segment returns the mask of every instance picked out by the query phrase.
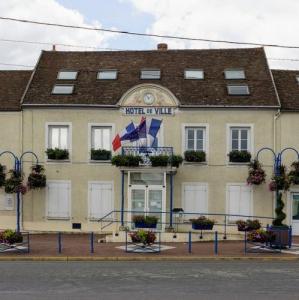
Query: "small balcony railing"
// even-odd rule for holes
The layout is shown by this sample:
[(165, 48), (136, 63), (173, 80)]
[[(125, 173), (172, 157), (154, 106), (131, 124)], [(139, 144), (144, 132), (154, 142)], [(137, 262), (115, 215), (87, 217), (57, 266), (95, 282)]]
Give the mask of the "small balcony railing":
[(142, 165), (151, 165), (150, 156), (156, 156), (163, 155), (172, 156), (173, 154), (173, 147), (136, 147), (130, 146), (132, 147), (122, 147), (122, 155), (126, 155), (141, 156), (141, 157), (143, 161)]

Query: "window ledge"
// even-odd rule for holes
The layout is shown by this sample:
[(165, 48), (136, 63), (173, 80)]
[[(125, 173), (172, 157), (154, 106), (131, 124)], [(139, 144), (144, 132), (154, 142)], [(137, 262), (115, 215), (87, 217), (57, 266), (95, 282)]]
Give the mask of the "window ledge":
[(70, 220), (70, 217), (49, 217), (48, 215), (47, 220), (66, 220), (64, 221)]
[(183, 165), (208, 165), (208, 163), (206, 162), (191, 162), (185, 161), (184, 160)]
[(249, 166), (250, 162), (228, 162), (228, 165), (233, 166)]
[(111, 160), (89, 160), (89, 163), (92, 164), (100, 164), (111, 165)]
[(47, 163), (69, 163), (72, 161), (69, 159), (64, 159), (60, 160), (56, 159), (47, 159)]

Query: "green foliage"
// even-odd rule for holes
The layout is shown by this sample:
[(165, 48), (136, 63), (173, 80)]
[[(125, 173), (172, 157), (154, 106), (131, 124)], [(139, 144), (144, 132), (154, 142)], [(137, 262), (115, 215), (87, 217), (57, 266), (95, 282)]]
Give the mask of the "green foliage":
[(22, 173), (18, 172), (14, 170), (10, 170), (9, 173), (10, 177), (6, 179), (4, 185), (5, 193), (10, 194), (20, 192), (23, 194), (25, 194), (27, 190), (25, 186), (22, 183), (23, 178)]
[(236, 222), (239, 231), (248, 231), (257, 230), (261, 228), (261, 224), (259, 220), (255, 219), (256, 220), (252, 220), (248, 219), (249, 220), (237, 220)]
[(283, 190), (288, 190), (290, 186), (290, 183), (288, 175), (286, 173), (286, 167), (283, 165), (281, 165), (279, 171), (279, 175), (276, 175), (272, 176), (272, 180), (269, 185), (269, 187), (270, 191)]
[(286, 215), (283, 211), (284, 206), (285, 206), (282, 200), (282, 194), (280, 191), (277, 196), (277, 206), (275, 210), (276, 216), (276, 218), (274, 219), (272, 224), (275, 226), (287, 226), (282, 223), (286, 217)]
[(0, 188), (4, 186), (5, 182), (6, 175), (5, 172), (5, 168), (4, 166), (0, 164)]
[(158, 221), (158, 218), (155, 216), (149, 216), (139, 215), (135, 215), (134, 217), (133, 215), (132, 221), (136, 224), (143, 224), (146, 226), (144, 227), (149, 227), (153, 225), (156, 225)]
[(111, 151), (103, 149), (92, 149), (91, 152), (91, 160), (110, 160), (111, 158)]
[(142, 160), (141, 156), (125, 155), (115, 155), (117, 156), (113, 156), (111, 160), (112, 165), (114, 165), (118, 167), (126, 166), (127, 167), (138, 167), (140, 162), (142, 162)]
[(262, 229), (256, 229), (258, 230), (254, 230), (250, 232), (249, 232), (247, 237), (248, 241), (262, 243), (270, 243), (274, 241), (275, 239), (275, 238), (274, 234), (270, 231), (266, 231)]
[(251, 158), (251, 154), (247, 151), (243, 151), (233, 150), (228, 154), (230, 163), (231, 162), (244, 163), (250, 162)]
[(183, 161), (183, 159), (181, 155), (172, 155), (169, 160), (172, 167), (176, 167), (178, 168)]
[(0, 233), (0, 243), (6, 243), (12, 245), (10, 244), (21, 243), (23, 241), (23, 237), (22, 234), (12, 230), (8, 229), (3, 232)]
[(206, 160), (206, 153), (204, 151), (200, 151), (188, 150), (184, 152), (184, 155), (185, 161), (190, 162), (205, 162)]
[(44, 167), (41, 165), (35, 165), (31, 167), (32, 172), (29, 175), (27, 185), (29, 189), (35, 189), (44, 188), (46, 185), (46, 175), (42, 173), (44, 173)]
[(47, 149), (46, 153), (48, 157), (48, 159), (57, 160), (65, 160), (69, 159), (69, 151), (66, 149), (60, 149), (56, 148), (54, 149)]
[(248, 184), (257, 185), (259, 185), (265, 182), (266, 176), (266, 174), (258, 160), (253, 160), (249, 165), (249, 172), (248, 176), (247, 181)]
[(299, 183), (299, 161), (294, 161), (296, 162), (293, 162), (291, 166), (291, 170), (288, 174), (288, 176), (290, 184), (298, 185)]
[(133, 232), (129, 234), (131, 238), (133, 243), (141, 243), (144, 245), (150, 245), (154, 243), (156, 239), (156, 237), (155, 233), (151, 231), (146, 231), (141, 229), (136, 232)]
[(196, 219), (190, 219), (191, 223), (195, 225), (201, 226), (205, 226), (214, 225), (215, 223), (215, 221), (207, 218), (205, 216), (201, 216)]
[(164, 155), (158, 155), (156, 156), (150, 156), (149, 158), (151, 162), (152, 167), (166, 167), (168, 164), (170, 158), (168, 157), (170, 156)]

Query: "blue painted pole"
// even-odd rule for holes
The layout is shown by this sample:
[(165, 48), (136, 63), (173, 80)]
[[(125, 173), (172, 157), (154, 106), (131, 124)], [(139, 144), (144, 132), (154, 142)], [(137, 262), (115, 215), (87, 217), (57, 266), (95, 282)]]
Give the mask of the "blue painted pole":
[(173, 226), (173, 175), (171, 171), (170, 176), (170, 228), (174, 227)]
[(244, 252), (246, 255), (247, 251), (247, 232), (245, 229), (244, 234)]
[(121, 226), (124, 226), (124, 204), (125, 200), (124, 191), (124, 171), (121, 171)]
[(62, 246), (61, 241), (62, 243), (61, 236), (61, 232), (58, 232), (58, 252), (61, 253), (62, 251)]
[(226, 240), (227, 238), (227, 217), (225, 214), (224, 227), (224, 235), (223, 239)]
[(292, 246), (292, 226), (289, 226), (289, 232), (288, 247), (291, 248)]
[(94, 234), (95, 233), (91, 232), (90, 237), (90, 252), (93, 253), (94, 253)]
[(192, 235), (190, 231), (189, 230), (188, 237), (188, 252), (191, 253), (192, 251)]
[[(17, 232), (20, 232), (20, 191), (18, 191), (17, 194)], [(20, 169), (21, 167), (20, 162), (17, 158), (16, 161), (15, 166), (15, 171), (17, 172), (21, 172)]]
[(127, 229), (125, 232), (125, 236), (126, 246), (125, 251), (128, 252), (127, 246), (128, 242), (127, 237), (128, 233)]
[(30, 253), (30, 234), (28, 231), (27, 236), (27, 244), (28, 248), (27, 253)]
[(214, 254), (216, 254), (217, 256), (218, 252), (218, 233), (219, 232), (215, 231), (214, 246)]

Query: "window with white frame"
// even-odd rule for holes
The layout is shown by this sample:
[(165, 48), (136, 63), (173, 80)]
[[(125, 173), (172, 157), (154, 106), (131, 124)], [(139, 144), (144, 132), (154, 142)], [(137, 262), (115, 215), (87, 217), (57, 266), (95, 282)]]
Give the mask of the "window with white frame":
[(96, 126), (91, 126), (91, 149), (97, 150), (100, 149), (111, 150), (111, 143), (112, 127), (110, 126), (98, 126), (94, 125)]
[[(184, 211), (184, 212), (191, 213), (207, 213), (208, 211), (208, 185), (204, 183), (183, 183), (183, 195), (182, 199), (183, 199), (182, 207)], [(188, 215), (188, 218), (190, 218), (190, 215)]]
[(69, 219), (71, 214), (70, 212), (71, 194), (71, 183), (68, 181), (48, 181), (47, 186), (47, 217), (50, 218), (56, 218)]
[(247, 219), (249, 218), (247, 217), (252, 215), (252, 187), (247, 185), (241, 184), (231, 184), (227, 185), (227, 201), (228, 214), (233, 215), (240, 215), (238, 216), (229, 216), (229, 220), (231, 221), (235, 221), (239, 219)]
[(52, 94), (65, 95), (72, 94), (74, 89), (74, 85), (70, 84), (71, 85), (63, 84), (55, 84), (52, 90)]
[(112, 212), (114, 208), (113, 197), (113, 183), (111, 182), (90, 182), (89, 185), (89, 219), (98, 219), (103, 217)]
[(246, 151), (251, 152), (251, 128), (249, 127), (230, 127), (230, 151), (236, 151), (234, 150), (241, 151)]
[(48, 125), (48, 147), (46, 148), (53, 149), (57, 148), (60, 149), (64, 149), (68, 150), (69, 148), (69, 139), (70, 141), (69, 134), (69, 125)]
[(185, 150), (205, 151), (206, 151), (206, 128), (204, 127), (192, 127), (186, 126), (185, 129)]
[(78, 72), (76, 71), (64, 70), (62, 70), (58, 72), (57, 79), (62, 80), (76, 80)]
[(241, 96), (244, 95), (248, 95), (250, 94), (248, 85), (244, 84), (245, 85), (239, 84), (237, 85), (227, 85), (228, 94), (231, 95)]
[(243, 69), (226, 69), (224, 72), (225, 76), (225, 79), (245, 79), (245, 73)]
[(100, 70), (97, 74), (97, 79), (102, 80), (116, 80), (117, 78), (118, 73), (117, 70)]
[(144, 79), (160, 79), (161, 75), (161, 71), (158, 69), (143, 69), (145, 70), (141, 70), (141, 77), (139, 78)]
[(202, 69), (187, 69), (184, 71), (184, 75), (185, 79), (204, 79), (204, 73)]

